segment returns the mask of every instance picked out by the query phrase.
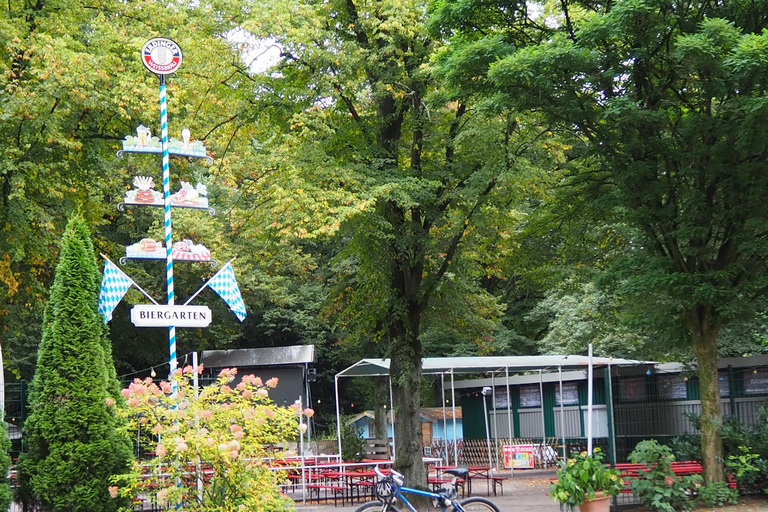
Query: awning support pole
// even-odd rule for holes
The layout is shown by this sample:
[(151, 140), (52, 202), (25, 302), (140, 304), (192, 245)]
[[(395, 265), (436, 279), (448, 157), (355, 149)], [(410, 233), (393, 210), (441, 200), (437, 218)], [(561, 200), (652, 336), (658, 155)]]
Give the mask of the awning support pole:
[(549, 467), (545, 457), (546, 443), (546, 428), (543, 390), (543, 370), (539, 368), (540, 380), (540, 403), (542, 423), (542, 440), (541, 453), (542, 463), (545, 469)]
[(339, 397), (339, 375), (335, 375), (335, 391), (336, 413), (337, 435), (339, 462), (342, 462), (341, 432), (340, 404)]
[(458, 465), (458, 441), (457, 432), (456, 411), (455, 388), (454, 377), (454, 373), (452, 368), (451, 371), (451, 397), (453, 418), (454, 448), (454, 465)]
[(590, 342), (588, 349), (589, 362), (588, 367), (588, 401), (587, 412), (588, 416), (587, 421), (587, 453), (591, 456), (593, 452), (593, 442), (592, 435), (593, 431), (592, 427), (593, 419), (593, 346)]
[(616, 450), (613, 409), (613, 398), (611, 368), (610, 363), (605, 370), (606, 393), (608, 432), (609, 441), (608, 445), (609, 451), (609, 462), (614, 468), (617, 461), (616, 458)]
[(492, 373), (492, 403), (493, 419), (493, 423), (494, 457), (495, 465), (494, 469), (498, 471), (499, 465), (499, 456), (498, 441), (499, 437), (498, 428), (498, 422), (496, 408), (495, 389), (496, 391), (495, 381), (495, 377), (496, 369)]
[[(508, 434), (510, 445), (512, 445), (513, 439), (513, 421), (511, 413), (511, 397), (509, 383), (509, 366), (505, 367), (506, 385), (507, 409), (508, 430)], [(514, 465), (510, 459), (511, 477), (514, 477)]]
[[(395, 424), (395, 419), (393, 399), (392, 382), (391, 375), (388, 375), (389, 389), (390, 404), (390, 408), (392, 416), (392, 458), (394, 461), (396, 457)], [(385, 436), (388, 443), (388, 431)]]
[(562, 367), (558, 365), (559, 381), (560, 410), (561, 435), (562, 441), (563, 460), (564, 464), (567, 461), (566, 448), (565, 432), (564, 411), (563, 387), (562, 374)]
[(443, 418), (443, 448), (441, 451), (442, 457), (444, 464), (448, 464), (448, 457), (447, 453), (448, 441), (447, 418), (446, 402), (445, 391), (444, 372), (440, 373), (441, 381), (441, 395)]

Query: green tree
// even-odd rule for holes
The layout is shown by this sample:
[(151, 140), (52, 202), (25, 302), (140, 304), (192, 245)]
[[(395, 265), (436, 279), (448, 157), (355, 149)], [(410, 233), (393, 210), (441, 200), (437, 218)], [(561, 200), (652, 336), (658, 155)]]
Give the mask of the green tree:
[(768, 155), (765, 120), (768, 101), (764, 50), (768, 37), (760, 21), (768, 14), (765, 5), (737, 1), (724, 3), (625, 0), (594, 7), (601, 12), (589, 12), (575, 4), (561, 3), (570, 10), (559, 12), (559, 32), (540, 45), (524, 48), (494, 64), (490, 76), (514, 105), (539, 111), (561, 127), (583, 138), (568, 153), (574, 163), (565, 181), (581, 190), (583, 201), (598, 208), (609, 208), (614, 221), (621, 221), (637, 232), (613, 268), (612, 277), (625, 293), (662, 297), (667, 313), (688, 331), (685, 335), (695, 352), (702, 393), (702, 440), (706, 482), (722, 480), (722, 444), (718, 430), (722, 418), (716, 366), (718, 334), (724, 324), (740, 320), (758, 308), (768, 281), (765, 264), (768, 207), (761, 194), (768, 184), (765, 160)]
[(128, 471), (132, 454), (131, 445), (114, 406), (121, 399), (103, 319), (97, 311), (100, 278), (88, 229), (83, 219), (76, 215), (69, 222), (62, 238), (61, 255), (46, 311), (36, 370), (30, 393), (31, 412), (24, 425), (24, 452), (19, 456), (18, 475), (23, 490), (46, 511), (115, 511), (121, 503), (108, 494), (109, 476)]
[(376, 351), (392, 358), (391, 371), (396, 422), (397, 467), (413, 485), (426, 486), (419, 423), (421, 360), (427, 354), (422, 336), (429, 330), (460, 336), (475, 353), (495, 349), (485, 338), (491, 336), (504, 306), (480, 284), (484, 277), (497, 274), (498, 258), (506, 253), (505, 239), (522, 217), (516, 207), (527, 185), (540, 170), (530, 162), (530, 141), (547, 133), (538, 126), (519, 124), (509, 111), (475, 103), (471, 95), (453, 96), (441, 90), (442, 77), (432, 72), (432, 60), (443, 43), (427, 31), (427, 5), (422, 2), (325, 2), (276, 0), (249, 18), (243, 28), (276, 41), (282, 56), (269, 74), (251, 76), (257, 84), (257, 105), (262, 118), (272, 120), (270, 133), (262, 132), (252, 146), (262, 153), (240, 180), (260, 180), (264, 186), (248, 195), (244, 205), (269, 203), (269, 219), (261, 228), (289, 240), (333, 238), (332, 289), (326, 310), (340, 340), (380, 344)]
[[(241, 20), (246, 5), (228, 1), (192, 8), (154, 2), (128, 3), (111, 0), (83, 1), (11, 0), (0, 7), (0, 127), (0, 289), (0, 335), (8, 366), (21, 378), (32, 379), (45, 301), (53, 279), (60, 235), (75, 205), (82, 205), (82, 214), (93, 229), (97, 248), (117, 260), (124, 247), (147, 235), (156, 225), (162, 234), (162, 213), (155, 209), (131, 209), (119, 215), (116, 208), (136, 174), (149, 175), (161, 184), (157, 155), (120, 159), (114, 157), (122, 139), (142, 124), (160, 133), (157, 77), (147, 72), (140, 60), (139, 49), (147, 39), (160, 35), (172, 37), (184, 49), (184, 65), (168, 82), (169, 134), (179, 139), (181, 128), (190, 128), (193, 139), (203, 140), (218, 163), (213, 170), (175, 158), (172, 162), (173, 188), (178, 187), (178, 180), (214, 182), (211, 193), (220, 194), (228, 188), (226, 177), (233, 164), (229, 153), (243, 144), (236, 136), (245, 124), (237, 115), (249, 100), (231, 80), (240, 78), (237, 70), (243, 65), (239, 46), (224, 36)], [(149, 367), (143, 353), (155, 354), (160, 343), (129, 325), (113, 332), (121, 369)], [(217, 257), (223, 257), (227, 246), (198, 236), (229, 232), (225, 216), (185, 223), (179, 213), (175, 238), (190, 237), (219, 249)], [(138, 282), (145, 276), (150, 293), (161, 295), (163, 288), (152, 289), (157, 280), (157, 264), (138, 265)], [(214, 342), (182, 333), (180, 343), (201, 344)], [(232, 339), (233, 323), (219, 329), (222, 340)], [(201, 273), (189, 278), (190, 295), (200, 283)], [(226, 203), (212, 196), (212, 204), (226, 212)], [(186, 293), (184, 275), (179, 276), (180, 293)], [(211, 175), (224, 174), (221, 186)]]

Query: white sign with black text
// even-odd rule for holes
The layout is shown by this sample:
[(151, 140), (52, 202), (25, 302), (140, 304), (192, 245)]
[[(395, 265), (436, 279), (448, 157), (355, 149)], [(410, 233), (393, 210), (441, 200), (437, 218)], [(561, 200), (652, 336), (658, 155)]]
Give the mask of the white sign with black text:
[(131, 311), (131, 321), (137, 327), (206, 327), (211, 323), (212, 317), (211, 310), (206, 306), (195, 306), (181, 305), (177, 306), (148, 304), (134, 306)]

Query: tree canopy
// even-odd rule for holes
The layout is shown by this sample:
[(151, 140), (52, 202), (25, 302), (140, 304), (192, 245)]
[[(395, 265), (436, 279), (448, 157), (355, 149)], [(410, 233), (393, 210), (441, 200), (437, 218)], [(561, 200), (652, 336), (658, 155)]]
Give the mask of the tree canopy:
[[(757, 340), (753, 350), (764, 350), (766, 204), (759, 196), (765, 188), (766, 12), (761, 3), (622, 0), (600, 4), (587, 2), (359, 1), (270, 0), (260, 5), (226, 0), (205, 5), (66, 0), (66, 4), (12, 0), (0, 10), (0, 66), (5, 94), (0, 97), (0, 246), (0, 334), (16, 376), (32, 377), (48, 290), (53, 288), (59, 236), (70, 213), (79, 207), (99, 249), (116, 261), (127, 246), (144, 237), (164, 239), (160, 209), (116, 207), (136, 175), (160, 176), (157, 155), (114, 156), (120, 141), (142, 124), (159, 133), (157, 79), (143, 69), (137, 54), (143, 42), (158, 34), (175, 39), (185, 52), (182, 68), (168, 79), (170, 136), (186, 127), (209, 148), (212, 166), (172, 158), (170, 180), (206, 184), (216, 216), (173, 210), (174, 236), (204, 243), (222, 263), (233, 257), (249, 316), (240, 325), (212, 292), (204, 291), (197, 300), (212, 307), (216, 320), (209, 329), (178, 331), (179, 355), (201, 349), (316, 343), (320, 384), (330, 391), (333, 372), (363, 355), (392, 356), (397, 422), (398, 465), (411, 482), (424, 484), (417, 409), (423, 396), (420, 358), (439, 355), (518, 354), (581, 349), (591, 341), (606, 355), (676, 359), (696, 354), (703, 393), (705, 442), (714, 447), (720, 405), (713, 365), (717, 352), (735, 354), (746, 333)], [(127, 308), (144, 299), (132, 290), (113, 315), (111, 336), (118, 373), (134, 375), (167, 363), (165, 332), (131, 327)], [(154, 297), (165, 297), (161, 265), (151, 261), (126, 264), (126, 271)], [(176, 297), (192, 295), (214, 270), (189, 263), (175, 271)], [(709, 468), (718, 452), (710, 450)]]

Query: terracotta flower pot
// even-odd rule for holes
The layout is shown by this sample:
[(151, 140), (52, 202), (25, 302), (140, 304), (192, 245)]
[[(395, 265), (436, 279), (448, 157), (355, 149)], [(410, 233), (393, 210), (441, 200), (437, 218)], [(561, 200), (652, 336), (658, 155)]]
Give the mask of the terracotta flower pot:
[(586, 500), (583, 504), (579, 505), (580, 512), (610, 512), (611, 495), (596, 492), (594, 500)]

